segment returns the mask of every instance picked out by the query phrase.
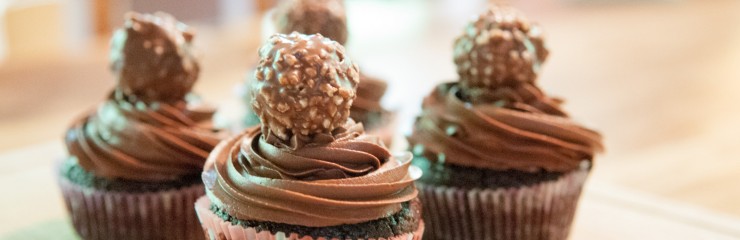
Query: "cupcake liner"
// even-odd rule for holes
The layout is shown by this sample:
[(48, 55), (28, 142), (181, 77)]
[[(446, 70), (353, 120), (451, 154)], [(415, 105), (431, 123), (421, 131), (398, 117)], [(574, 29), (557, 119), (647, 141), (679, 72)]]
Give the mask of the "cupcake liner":
[[(234, 225), (230, 222), (225, 221), (219, 217), (210, 210), (211, 201), (205, 195), (195, 202), (195, 209), (202, 226), (205, 233), (206, 239), (217, 240), (223, 239), (232, 240), (314, 240), (312, 236), (305, 236), (301, 237), (296, 233), (290, 233), (278, 232), (274, 234), (267, 230), (259, 231), (254, 228)], [(424, 223), (420, 220), (419, 226), (415, 232), (387, 238), (381, 238), (377, 240), (421, 240), (424, 232)], [(329, 240), (323, 237), (320, 237), (315, 240)], [(340, 239), (334, 238), (330, 240), (339, 240)], [(372, 238), (366, 240), (375, 240)]]
[(424, 220), (428, 226), (424, 236), (428, 239), (463, 240), (488, 239), (567, 239), (582, 188), (588, 174), (588, 170), (579, 170), (568, 173), (556, 180), (539, 183), (531, 186), (503, 189), (464, 189), (434, 185), (428, 185), (420, 182), (416, 183), (423, 206)]
[(173, 190), (143, 193), (109, 192), (81, 186), (73, 183), (64, 177), (60, 177), (59, 182), (67, 208), (76, 232), (84, 239), (202, 239), (203, 235), (202, 230), (198, 223), (192, 207), (196, 199), (204, 194), (204, 186), (200, 184)]

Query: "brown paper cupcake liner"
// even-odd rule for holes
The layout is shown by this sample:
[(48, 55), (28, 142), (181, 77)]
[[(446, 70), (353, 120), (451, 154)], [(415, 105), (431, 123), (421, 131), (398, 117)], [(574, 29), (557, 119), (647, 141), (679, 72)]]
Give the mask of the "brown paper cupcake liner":
[(61, 176), (59, 182), (67, 208), (76, 232), (84, 239), (203, 239), (203, 234), (192, 207), (198, 197), (204, 195), (204, 186), (200, 184), (173, 190), (144, 193), (111, 192), (80, 186)]
[(423, 205), (424, 221), (428, 224), (425, 234), (426, 239), (462, 240), (495, 239), (507, 240), (514, 239), (567, 239), (582, 188), (588, 174), (588, 170), (577, 170), (563, 176), (556, 180), (539, 183), (531, 186), (505, 189), (465, 189), (427, 184), (416, 182)]
[[(210, 210), (211, 201), (207, 197), (203, 196), (195, 204), (195, 208), (205, 233), (206, 238), (212, 240), (216, 239), (239, 240), (314, 240), (312, 236), (300, 236), (296, 233), (290, 233), (278, 232), (274, 235), (269, 231), (259, 231), (254, 228), (237, 225), (233, 225), (229, 222), (225, 221), (219, 217)], [(421, 240), (424, 232), (424, 223), (420, 221), (418, 229), (414, 232), (388, 238), (371, 239), (366, 240)], [(320, 237), (315, 240), (329, 240), (323, 237)], [(334, 238), (330, 240), (339, 240)]]

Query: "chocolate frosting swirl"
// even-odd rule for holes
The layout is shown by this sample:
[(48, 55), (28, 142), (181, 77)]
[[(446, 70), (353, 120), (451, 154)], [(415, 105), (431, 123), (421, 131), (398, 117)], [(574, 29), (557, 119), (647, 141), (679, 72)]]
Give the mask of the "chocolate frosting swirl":
[(515, 97), (521, 101), (498, 101), (491, 104), (472, 104), (465, 100), (458, 82), (439, 85), (423, 102), (423, 112), (415, 123), (413, 134), (408, 138), (416, 153), (425, 155), (430, 160), (463, 166), (497, 170), (518, 170), (532, 172), (541, 170), (563, 172), (578, 169), (580, 162), (584, 160), (592, 160), (595, 152), (602, 150), (601, 136), (596, 132), (580, 126), (568, 118), (559, 107), (560, 101), (546, 96), (534, 85), (524, 85), (507, 90), (505, 96)]
[(360, 80), (356, 92), (356, 97), (350, 110), (350, 117), (355, 120), (363, 123), (366, 128), (373, 128), (367, 124), (373, 125), (372, 120), (373, 115), (380, 115), (389, 112), (381, 106), (381, 100), (387, 89), (387, 83), (379, 79), (368, 76), (364, 74), (360, 74)]
[(221, 134), (213, 129), (211, 119), (216, 109), (203, 106), (190, 106), (186, 99), (200, 71), (190, 43), (194, 36), (190, 29), (166, 13), (145, 14), (127, 13), (124, 27), (116, 31), (111, 43), (111, 67), (117, 79), (117, 85), (108, 98), (97, 110), (93, 110), (74, 122), (66, 135), (66, 143), (70, 154), (77, 159), (79, 165), (96, 176), (141, 181), (161, 181), (176, 180), (185, 175), (198, 174), (208, 154), (218, 142)]
[(144, 181), (158, 181), (173, 180), (185, 175), (198, 173), (209, 153), (221, 139), (219, 133), (213, 129), (211, 119), (215, 109), (208, 107), (195, 108), (187, 105), (184, 101), (174, 104), (167, 104), (137, 105), (118, 99), (113, 94), (100, 107), (74, 122), (66, 133), (66, 143), (69, 153), (74, 156), (82, 167), (98, 176), (110, 178), (119, 178)]
[(287, 144), (276, 143), (261, 133), (258, 128), (247, 129), (241, 134), (218, 145), (209, 158), (203, 176), (208, 195), (214, 204), (225, 209), (228, 214), (239, 219), (276, 222), (311, 227), (321, 227), (360, 223), (389, 216), (401, 209), (401, 203), (416, 199), (417, 191), (412, 183), (422, 175), (418, 168), (410, 166), (410, 156), (393, 157), (377, 138), (364, 135), (362, 125), (349, 120), (345, 126), (337, 129), (331, 134), (316, 135), (307, 145), (297, 146), (298, 141)]

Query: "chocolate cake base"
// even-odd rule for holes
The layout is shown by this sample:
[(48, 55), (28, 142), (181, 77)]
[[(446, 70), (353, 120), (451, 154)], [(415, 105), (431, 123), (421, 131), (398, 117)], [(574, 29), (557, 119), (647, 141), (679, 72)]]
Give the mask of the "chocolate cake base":
[(556, 180), (564, 175), (564, 173), (543, 171), (535, 172), (527, 172), (515, 170), (508, 170), (502, 171), (452, 165), (433, 162), (422, 156), (415, 155), (412, 163), (420, 168), (423, 173), (422, 177), (418, 180), (423, 183), (465, 189), (482, 188), (495, 190), (501, 188), (507, 188), (529, 186), (539, 183)]
[(400, 211), (388, 217), (367, 222), (325, 227), (310, 227), (281, 223), (238, 219), (227, 214), (224, 210), (211, 203), (211, 210), (220, 218), (235, 225), (239, 225), (246, 228), (254, 228), (258, 231), (268, 231), (273, 234), (280, 232), (287, 233), (295, 233), (302, 237), (309, 236), (315, 239), (323, 238), (330, 239), (375, 239), (388, 238), (416, 231), (420, 223), (421, 217), (421, 205), (418, 199), (415, 199), (410, 202), (403, 203)]
[(73, 183), (82, 186), (104, 191), (123, 192), (134, 193), (151, 192), (155, 192), (164, 190), (177, 189), (203, 183), (199, 173), (195, 174), (182, 176), (176, 180), (157, 182), (149, 182), (121, 179), (112, 179), (97, 176), (81, 167), (73, 158), (68, 158), (62, 162), (60, 168), (61, 176)]

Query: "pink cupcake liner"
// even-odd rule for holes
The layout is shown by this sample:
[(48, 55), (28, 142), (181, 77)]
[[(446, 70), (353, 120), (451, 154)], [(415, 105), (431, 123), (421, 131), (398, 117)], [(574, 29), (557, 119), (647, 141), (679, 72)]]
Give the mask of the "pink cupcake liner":
[[(223, 220), (210, 210), (211, 201), (205, 195), (195, 202), (195, 209), (202, 225), (206, 238), (213, 240), (217, 239), (220, 240), (224, 239), (229, 240), (314, 240), (312, 236), (305, 236), (301, 237), (296, 233), (290, 233), (278, 232), (274, 235), (269, 231), (257, 231), (255, 228), (239, 226)], [(424, 232), (424, 223), (420, 220), (418, 229), (414, 232), (388, 238), (371, 239), (366, 240), (421, 240)], [(322, 237), (315, 239), (318, 240), (329, 240), (329, 239)], [(334, 237), (332, 240), (340, 240)]]
[(67, 208), (76, 232), (84, 239), (203, 239), (203, 234), (192, 207), (197, 198), (204, 194), (204, 185), (198, 184), (180, 189), (145, 193), (110, 192), (81, 186), (73, 183), (64, 177), (60, 177), (59, 182)]
[(457, 240), (498, 239), (567, 239), (582, 188), (583, 184), (588, 176), (588, 170), (579, 170), (567, 174), (554, 181), (549, 181), (526, 187), (502, 189), (472, 189), (468, 190), (452, 187), (429, 185), (417, 182), (416, 185), (420, 192), (420, 198), (423, 205), (424, 221), (428, 224), (425, 236), (429, 239)]

